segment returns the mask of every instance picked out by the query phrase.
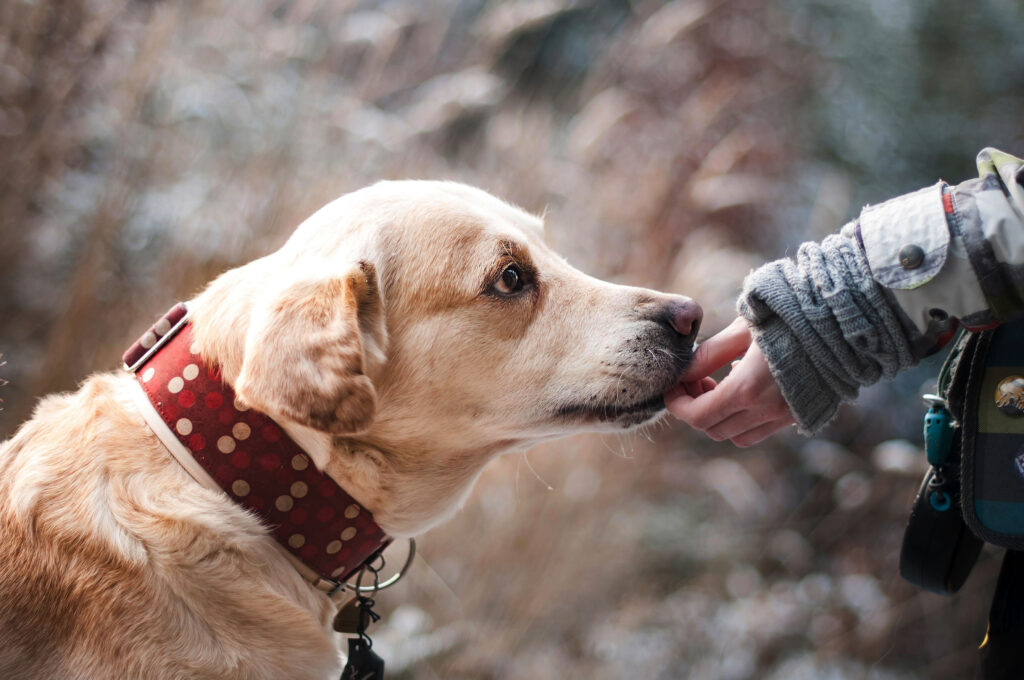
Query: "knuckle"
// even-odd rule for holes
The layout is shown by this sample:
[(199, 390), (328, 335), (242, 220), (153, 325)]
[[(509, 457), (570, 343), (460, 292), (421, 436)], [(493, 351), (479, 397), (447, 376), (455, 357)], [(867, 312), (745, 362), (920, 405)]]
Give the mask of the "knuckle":
[(711, 429), (706, 431), (706, 435), (713, 440), (718, 442), (725, 441), (728, 437), (723, 433), (719, 430)]
[(682, 396), (666, 402), (666, 408), (670, 414), (679, 419), (685, 421), (689, 424), (692, 419), (692, 414), (690, 406), (692, 399), (685, 396)]
[(760, 440), (745, 433), (735, 437), (731, 440), (733, 444), (739, 448), (747, 448), (758, 442)]
[(708, 415), (700, 414), (695, 414), (689, 421), (690, 425), (701, 430), (708, 431), (715, 424)]

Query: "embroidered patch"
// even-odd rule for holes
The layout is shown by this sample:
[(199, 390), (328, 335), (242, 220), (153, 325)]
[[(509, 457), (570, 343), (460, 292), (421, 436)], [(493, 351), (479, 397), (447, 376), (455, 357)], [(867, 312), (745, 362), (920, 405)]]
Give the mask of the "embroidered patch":
[(1019, 417), (1024, 414), (1024, 376), (1011, 375), (998, 383), (994, 397), (997, 408), (1003, 413), (1012, 417)]
[(1018, 474), (1021, 478), (1024, 478), (1024, 448), (1023, 446), (1017, 454), (1014, 459), (1015, 467)]

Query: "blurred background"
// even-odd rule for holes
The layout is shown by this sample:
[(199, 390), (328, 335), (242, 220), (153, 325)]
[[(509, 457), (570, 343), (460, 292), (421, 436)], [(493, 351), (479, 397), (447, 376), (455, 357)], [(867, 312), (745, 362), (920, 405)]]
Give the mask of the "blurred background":
[[(549, 241), (575, 265), (605, 279), (684, 293), (704, 304), (706, 335), (730, 321), (739, 284), (750, 268), (838, 229), (865, 205), (944, 179), (955, 183), (975, 175), (974, 156), (985, 145), (1024, 155), (1024, 5), (1012, 0), (791, 0), (529, 0), (283, 1), (5, 0), (0, 3), (0, 317), (1, 439), (11, 435), (42, 393), (71, 389), (90, 372), (117, 367), (121, 352), (155, 317), (220, 272), (276, 248), (299, 222), (328, 200), (382, 178), (449, 178), (474, 184), (547, 217)], [(899, 580), (896, 561), (904, 522), (923, 467), (918, 392), (938, 366), (933, 361), (895, 382), (870, 388), (818, 439), (783, 434), (748, 451), (713, 443), (670, 421), (630, 437), (577, 437), (508, 457), (490, 467), (455, 520), (421, 538), (421, 559), (406, 582), (380, 598), (386, 617), (374, 635), (392, 678), (664, 678), (970, 678), (1000, 555), (987, 549), (963, 591), (952, 599), (921, 593)]]

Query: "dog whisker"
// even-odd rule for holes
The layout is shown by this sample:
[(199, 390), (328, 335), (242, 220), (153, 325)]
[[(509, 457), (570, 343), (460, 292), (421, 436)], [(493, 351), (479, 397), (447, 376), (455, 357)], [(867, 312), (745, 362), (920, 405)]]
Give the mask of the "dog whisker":
[(542, 485), (544, 485), (548, 491), (553, 491), (554, 487), (547, 483), (536, 471), (533, 467), (530, 461), (526, 452), (524, 451), (522, 454), (522, 459), (525, 460), (528, 468)]
[(515, 478), (514, 487), (515, 497), (517, 505), (518, 505), (520, 499), (519, 496), (519, 486), (520, 470), (522, 459), (522, 455), (517, 458), (515, 473)]
[(618, 448), (617, 451), (610, 446), (609, 445), (604, 435), (601, 435), (600, 439), (604, 447), (613, 455), (618, 458), (629, 460), (633, 459), (633, 452), (627, 453), (625, 447), (626, 442), (631, 440), (628, 436), (619, 435), (615, 435), (615, 442)]

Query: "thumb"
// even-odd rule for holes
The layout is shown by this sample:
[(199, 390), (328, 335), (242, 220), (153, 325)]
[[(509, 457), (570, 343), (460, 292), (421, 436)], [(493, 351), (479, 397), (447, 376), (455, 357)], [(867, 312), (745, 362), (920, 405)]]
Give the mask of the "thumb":
[(681, 382), (690, 382), (707, 376), (744, 354), (751, 344), (752, 338), (746, 320), (740, 317), (736, 319), (727, 327), (699, 345), (689, 366), (680, 378)]

